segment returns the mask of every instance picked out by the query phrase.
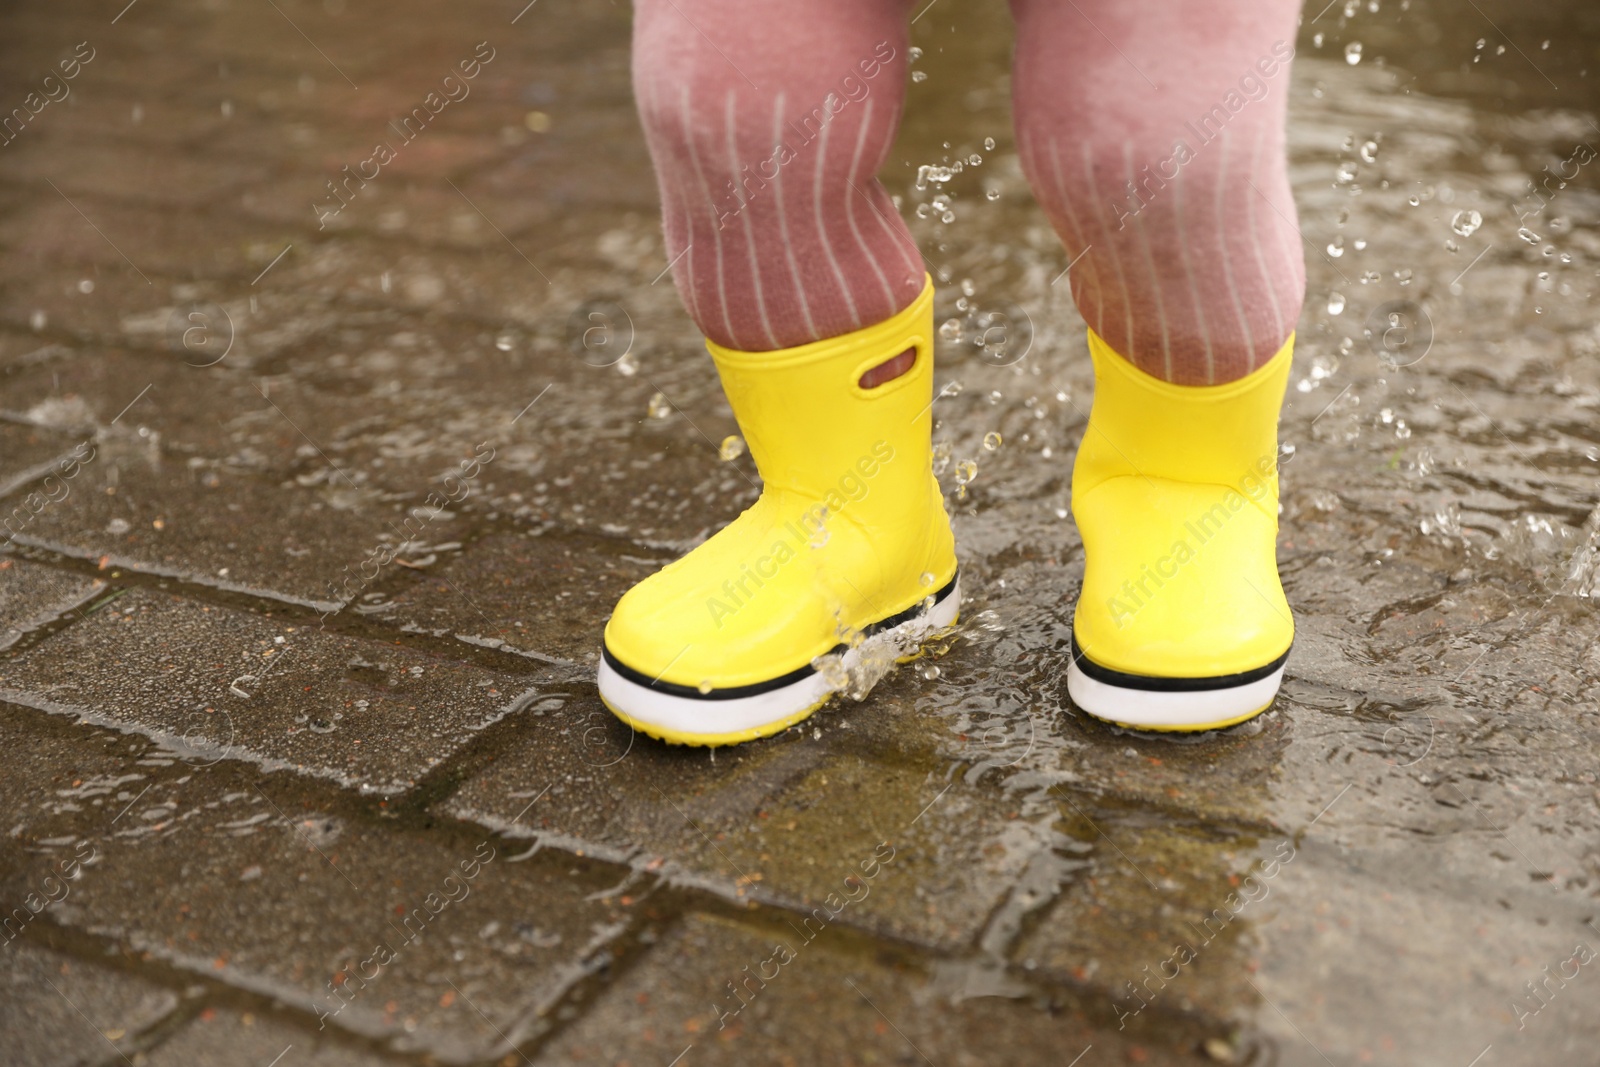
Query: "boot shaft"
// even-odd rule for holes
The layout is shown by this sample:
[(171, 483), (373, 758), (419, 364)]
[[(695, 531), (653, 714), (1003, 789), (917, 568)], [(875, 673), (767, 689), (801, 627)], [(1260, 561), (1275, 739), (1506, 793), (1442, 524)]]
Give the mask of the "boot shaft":
[(1242, 379), (1216, 386), (1185, 386), (1168, 383), (1145, 373), (1120, 357), (1091, 329), (1088, 340), (1095, 370), (1095, 393), (1088, 426), (1075, 463), (1071, 492), (1077, 500), (1112, 478), (1129, 476), (1231, 486), (1262, 509), (1276, 522), (1278, 417), (1292, 360), (1293, 334), (1273, 359)]
[[(918, 514), (936, 488), (931, 469), (932, 384), (933, 380), (932, 282), (911, 305), (890, 319), (849, 334), (793, 348), (768, 352), (738, 352), (707, 342), (726, 395), (767, 491), (824, 505), (833, 515), (864, 507), (877, 513), (889, 500)], [(865, 373), (909, 350), (915, 357), (910, 369), (894, 379), (866, 390), (858, 384)]]

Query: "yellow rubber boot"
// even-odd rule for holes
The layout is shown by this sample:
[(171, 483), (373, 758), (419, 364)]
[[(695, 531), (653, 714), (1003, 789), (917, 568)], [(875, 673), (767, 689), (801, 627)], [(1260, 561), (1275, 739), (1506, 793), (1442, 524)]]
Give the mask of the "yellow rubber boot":
[[(707, 343), (728, 399), (765, 486), (759, 499), (729, 526), (623, 595), (606, 627), (598, 682), (601, 698), (618, 717), (651, 736), (681, 745), (728, 745), (778, 732), (814, 713), (862, 662), (884, 663), (913, 654), (922, 637), (955, 622), (960, 599), (952, 533), (931, 461), (933, 323), (931, 280), (914, 303), (891, 319), (846, 335), (784, 350), (744, 354)], [(862, 375), (909, 350), (915, 355), (910, 370), (875, 388), (860, 388)]]
[(1275, 547), (1278, 509), (1277, 423), (1292, 358), (1293, 334), (1269, 363), (1236, 382), (1204, 387), (1172, 385), (1138, 370), (1090, 330), (1089, 341), (1097, 380), (1091, 414), (1073, 470), (1072, 506), (1085, 548), (1085, 577), (1076, 610), (1068, 689), (1076, 705), (1095, 717), (1143, 730), (1200, 731), (1240, 723), (1268, 709), (1278, 689), (1293, 636), (1293, 621), (1277, 572)]

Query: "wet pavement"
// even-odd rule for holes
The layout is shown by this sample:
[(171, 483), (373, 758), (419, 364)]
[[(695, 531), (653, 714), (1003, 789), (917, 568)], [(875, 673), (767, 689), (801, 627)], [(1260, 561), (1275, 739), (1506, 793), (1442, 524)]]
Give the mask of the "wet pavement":
[[(717, 445), (736, 430), (693, 328), (665, 278), (653, 182), (628, 93), (626, 6), (207, 1), (37, 5), (2, 16), (5, 107), (62, 88), (0, 150), (0, 676), (1, 1025), (8, 1063), (198, 1065), (870, 1063), (1493, 1065), (1591, 1061), (1600, 1029), (1600, 660), (1593, 597), (1600, 589), (1600, 331), (1593, 312), (1600, 253), (1595, 13), (1581, 4), (1343, 2), (1306, 12), (1290, 100), (1291, 168), (1311, 282), (1283, 424), (1282, 570), (1300, 632), (1276, 708), (1254, 724), (1194, 740), (1136, 736), (1084, 718), (1064, 693), (1071, 606), (1082, 570), (1067, 481), (1092, 392), (1083, 328), (1059, 279), (1067, 262), (1023, 183), (1010, 134), (1004, 5), (945, 0), (917, 21), (910, 110), (885, 178), (941, 283), (937, 448), (971, 601), (958, 633), (931, 657), (771, 741), (714, 753), (660, 747), (610, 718), (592, 685), (601, 625), (621, 591), (737, 514), (756, 494), (749, 457), (721, 460)], [(479, 74), (343, 206), (328, 190), (464, 59)], [(961, 171), (918, 185), (918, 168), (959, 161)]]

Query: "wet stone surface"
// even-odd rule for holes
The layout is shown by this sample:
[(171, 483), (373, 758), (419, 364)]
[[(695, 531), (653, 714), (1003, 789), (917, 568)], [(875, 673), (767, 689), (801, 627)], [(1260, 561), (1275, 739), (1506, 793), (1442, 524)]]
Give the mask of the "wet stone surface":
[(1068, 1062), (1092, 1049), (1107, 1063), (1191, 1064), (1202, 1037), (1195, 1029), (1173, 1025), (1165, 1039), (1180, 1035), (1181, 1052), (1151, 1046), (1137, 1027), (1125, 1034), (1105, 1033), (1077, 998), (1030, 996), (1023, 985), (1009, 991), (1014, 1000), (949, 1002), (963, 982), (960, 967), (919, 968), (890, 950), (866, 956), (852, 939), (820, 925), (797, 930), (781, 922), (762, 922), (757, 912), (744, 921), (693, 914), (665, 936), (652, 959), (627, 975), (536, 1063), (669, 1063), (675, 1055), (696, 1063), (749, 1063), (753, 1056), (774, 1064), (927, 1062), (968, 1066), (996, 1062), (996, 1033), (1004, 1033), (1004, 1054), (1010, 1062)]
[[(1588, 67), (1600, 26), (1585, 4), (1345, 4), (1306, 13), (1290, 94), (1289, 163), (1310, 280), (1282, 424), (1280, 562), (1298, 636), (1276, 708), (1247, 727), (1191, 739), (1132, 735), (1081, 716), (1063, 684), (1083, 551), (1069, 513), (1071, 465), (1094, 393), (1082, 325), (1059, 278), (1068, 261), (1025, 187), (1011, 134), (1008, 23), (997, 5), (938, 4), (912, 26), (920, 54), (898, 145), (883, 173), (939, 284), (935, 460), (956, 526), (967, 600), (960, 630), (925, 657), (775, 739), (712, 756), (633, 737), (600, 705), (591, 679), (601, 631), (620, 592), (735, 517), (760, 491), (750, 457), (718, 458), (735, 426), (696, 331), (676, 301), (630, 89), (626, 4), (569, 8), (188, 0), (168, 5), (39, 4), (0, 15), (0, 87), (12, 107), (80, 40), (96, 58), (5, 147), (0, 186), (0, 885), (0, 1028), (17, 1063), (258, 1064), (839, 1062), (1385, 1064), (1587, 1063), (1596, 1036), (1590, 953), (1600, 951), (1600, 650), (1592, 600), (1600, 584), (1600, 330), (1594, 319), (1600, 204), (1592, 164), (1538, 202), (1531, 185), (1598, 136)], [(481, 41), (495, 51), (479, 78), (358, 195), (319, 223), (329, 184)], [(786, 937), (805, 942), (739, 1013), (738, 983)], [(1007, 315), (1003, 352), (974, 344), (990, 311)], [(959, 159), (966, 169), (918, 189), (917, 167)]]
[(360, 1041), (341, 1040), (342, 1035), (327, 1030), (311, 1035), (270, 1015), (208, 1008), (200, 1010), (189, 1024), (147, 1055), (144, 1061), (150, 1067), (182, 1067), (189, 1064), (230, 1062), (272, 1064), (275, 1058), (320, 1067), (373, 1067), (391, 1061)]
[(246, 760), (270, 769), (291, 768), (366, 792), (403, 793), (486, 726), (538, 697), (538, 687), (470, 664), (333, 633), (146, 590), (133, 590), (106, 603), (81, 623), (0, 668), (0, 699), (55, 714), (136, 730), (163, 742), (181, 755), (205, 761)]
[(11, 1062), (42, 1065), (97, 1063), (125, 1057), (147, 1043), (147, 1037), (178, 1008), (179, 998), (170, 991), (104, 967), (13, 941), (4, 948), (6, 965), (0, 975), (0, 1024), (6, 1036), (6, 1055)]
[[(529, 709), (512, 729), (524, 740), (465, 784), (444, 806), (450, 814), (504, 831), (599, 856), (734, 901), (776, 902), (803, 914), (826, 901), (835, 909), (855, 870), (854, 857), (886, 844), (897, 856), (892, 877), (850, 915), (846, 923), (951, 951), (974, 941), (1029, 860), (1060, 841), (1036, 816), (1023, 822), (1016, 801), (992, 789), (956, 790), (943, 776), (952, 759), (928, 747), (924, 733), (936, 723), (881, 691), (869, 713), (842, 710), (759, 750), (720, 753), (714, 761), (703, 750), (657, 752), (648, 738), (631, 735), (591, 694), (547, 698)], [(540, 798), (514, 828), (508, 825), (535, 795)]]
[(504, 1052), (503, 1041), (536, 1038), (564, 994), (608, 960), (608, 946), (625, 932), (638, 893), (614, 892), (619, 872), (562, 853), (531, 854), (480, 828), (406, 830), (382, 804), (365, 806), (292, 776), (259, 776), (239, 764), (174, 759), (158, 746), (87, 726), (46, 729), (31, 787), (10, 781), (3, 788), (17, 864), (0, 878), (6, 900), (20, 901), (63, 871), (65, 887), (22, 929), (22, 939), (77, 936), (201, 985), (194, 995), (204, 1000), (233, 990), (292, 1008), (295, 1020), (316, 1032), (327, 1026), (399, 1051), (427, 1052), (446, 1062), (471, 1063)]
[[(593, 622), (610, 614), (611, 607), (628, 588), (673, 558), (665, 553), (643, 551), (633, 543), (551, 529), (541, 533), (489, 534), (445, 565), (413, 572), (391, 585), (391, 594), (357, 609), (405, 629), (455, 637), (467, 643), (493, 647), (543, 660), (555, 658), (568, 665), (598, 663), (599, 631)], [(531, 573), (541, 576), (537, 589), (528, 583)]]
[(4, 629), (0, 631), (0, 651), (8, 648), (45, 626), (78, 609), (86, 607), (106, 586), (104, 582), (67, 573), (17, 558), (0, 558), (0, 619), (6, 620)]

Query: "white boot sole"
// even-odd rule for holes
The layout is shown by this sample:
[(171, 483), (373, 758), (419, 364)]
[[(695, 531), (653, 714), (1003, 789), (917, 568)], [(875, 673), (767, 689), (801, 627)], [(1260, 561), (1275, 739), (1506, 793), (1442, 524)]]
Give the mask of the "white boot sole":
[[(598, 670), (598, 687), (602, 701), (622, 720), (649, 735), (673, 744), (726, 745), (770, 735), (806, 718), (827, 702), (836, 690), (826, 677), (810, 665), (779, 678), (733, 689), (701, 693), (689, 687), (644, 679), (635, 671), (620, 666), (607, 649)], [(878, 656), (892, 653), (896, 660), (914, 656), (923, 639), (956, 623), (961, 599), (958, 576), (940, 594), (929, 611), (916, 606), (911, 617), (870, 634), (859, 646), (842, 652), (842, 668), (852, 672), (866, 655)]]
[[(1074, 654), (1068, 668), (1068, 691), (1074, 703), (1089, 715), (1108, 722), (1136, 729), (1159, 731), (1200, 731), (1236, 725), (1268, 710), (1280, 687), (1286, 664), (1286, 656), (1270, 665), (1272, 669), (1259, 677), (1242, 676), (1240, 684), (1200, 687), (1211, 680), (1137, 679), (1090, 664), (1098, 677), (1090, 676), (1080, 664), (1081, 652), (1074, 642)], [(1119, 684), (1120, 678), (1127, 678), (1131, 684)]]

